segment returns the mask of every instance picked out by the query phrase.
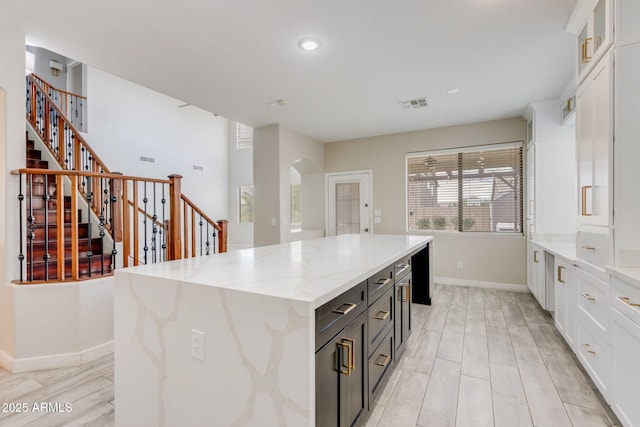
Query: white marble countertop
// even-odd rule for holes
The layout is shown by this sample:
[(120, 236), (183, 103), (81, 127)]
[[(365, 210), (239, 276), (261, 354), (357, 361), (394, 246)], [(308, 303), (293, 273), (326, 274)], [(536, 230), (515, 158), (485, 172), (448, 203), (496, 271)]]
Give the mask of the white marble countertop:
[(640, 268), (624, 267), (606, 266), (606, 270), (611, 276), (616, 277), (624, 282), (637, 288), (640, 288)]
[(167, 279), (226, 289), (230, 289), (310, 303), (312, 307), (316, 308), (359, 283), (397, 259), (423, 247), (434, 238), (429, 236), (388, 235), (343, 235), (242, 250), (206, 257), (201, 257), (116, 270), (114, 275), (137, 275)]
[(575, 243), (544, 241), (533, 240), (533, 243), (541, 247), (542, 249), (560, 257), (563, 258), (570, 263), (575, 265), (577, 262), (576, 247)]

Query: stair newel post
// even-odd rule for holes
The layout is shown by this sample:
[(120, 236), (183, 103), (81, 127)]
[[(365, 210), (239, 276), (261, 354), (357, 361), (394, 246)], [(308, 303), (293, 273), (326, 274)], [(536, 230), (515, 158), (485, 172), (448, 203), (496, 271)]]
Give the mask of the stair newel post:
[(71, 213), (71, 223), (70, 227), (71, 235), (71, 276), (72, 280), (79, 280), (79, 246), (78, 242), (79, 236), (78, 199), (77, 201), (78, 193), (74, 189), (78, 188), (78, 174), (74, 174), (70, 176), (71, 184), (71, 189), (70, 193), (71, 201), (70, 205)]
[(176, 260), (182, 258), (182, 247), (180, 233), (181, 211), (180, 213), (181, 193), (181, 175), (174, 174), (169, 176), (169, 228), (168, 233), (169, 239), (169, 260)]
[(56, 175), (56, 209), (57, 243), (57, 280), (64, 280), (65, 276), (64, 272), (65, 258), (65, 249), (64, 226), (64, 198), (63, 175)]
[(223, 253), (227, 252), (228, 225), (228, 220), (219, 220), (218, 223), (219, 228), (218, 237), (218, 243), (219, 253)]

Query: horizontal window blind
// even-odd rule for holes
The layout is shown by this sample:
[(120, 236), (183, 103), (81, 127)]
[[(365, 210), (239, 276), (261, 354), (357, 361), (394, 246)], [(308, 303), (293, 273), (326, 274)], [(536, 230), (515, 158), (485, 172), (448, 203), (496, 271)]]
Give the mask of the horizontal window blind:
[(252, 148), (253, 144), (253, 128), (240, 123), (236, 123), (236, 141), (237, 149)]
[(522, 212), (523, 186), (522, 182), (523, 154), (522, 144), (509, 143), (452, 150), (407, 154), (407, 163), (408, 226), (409, 231), (422, 230), (436, 230), (458, 232), (501, 232), (522, 233)]

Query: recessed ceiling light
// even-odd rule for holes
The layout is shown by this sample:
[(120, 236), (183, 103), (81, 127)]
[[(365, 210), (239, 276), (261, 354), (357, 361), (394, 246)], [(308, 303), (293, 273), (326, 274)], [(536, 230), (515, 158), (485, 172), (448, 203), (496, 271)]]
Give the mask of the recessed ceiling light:
[(459, 92), (459, 89), (457, 88), (452, 88), (446, 91), (448, 92), (446, 93), (451, 94), (455, 94)]
[(303, 50), (308, 51), (313, 51), (318, 50), (321, 44), (319, 40), (314, 38), (303, 38), (298, 42), (298, 46)]

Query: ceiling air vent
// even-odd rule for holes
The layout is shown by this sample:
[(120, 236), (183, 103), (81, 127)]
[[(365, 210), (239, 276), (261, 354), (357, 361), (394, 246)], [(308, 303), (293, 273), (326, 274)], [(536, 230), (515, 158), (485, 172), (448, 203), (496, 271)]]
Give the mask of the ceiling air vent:
[(419, 98), (410, 100), (403, 101), (399, 101), (400, 106), (404, 109), (418, 109), (425, 108), (429, 105), (428, 104), (425, 98)]

